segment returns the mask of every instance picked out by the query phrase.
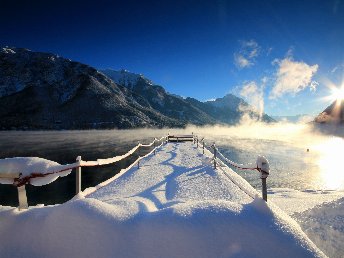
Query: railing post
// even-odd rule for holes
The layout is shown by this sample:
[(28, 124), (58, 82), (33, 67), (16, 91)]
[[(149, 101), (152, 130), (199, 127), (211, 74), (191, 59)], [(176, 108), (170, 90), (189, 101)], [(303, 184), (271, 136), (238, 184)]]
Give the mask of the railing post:
[(198, 135), (196, 139), (197, 143), (197, 149), (199, 147), (198, 142), (199, 142), (198, 139)]
[[(81, 191), (81, 166), (80, 166), (76, 168), (76, 195), (80, 193)], [(76, 159), (77, 162), (80, 162), (82, 160), (81, 157), (82, 156), (78, 156)]]
[(139, 155), (139, 159), (137, 163), (137, 167), (139, 170), (140, 166), (140, 157)]
[(28, 209), (28, 205), (26, 192), (25, 185), (18, 187), (17, 188), (18, 194), (19, 210)]
[(204, 139), (203, 141), (203, 153), (204, 155), (204, 150), (205, 146)]
[(262, 196), (265, 201), (267, 201), (267, 189), (266, 178), (261, 178), (262, 182)]
[(217, 150), (216, 152), (216, 146), (214, 142), (213, 146), (214, 150), (214, 169), (216, 169), (216, 156), (217, 152), (216, 154)]
[(266, 179), (268, 176), (270, 171), (269, 164), (268, 160), (263, 156), (258, 156), (256, 163), (257, 165), (257, 169), (261, 174), (260, 179), (261, 177), (262, 183), (262, 197), (266, 202), (267, 200), (267, 186)]

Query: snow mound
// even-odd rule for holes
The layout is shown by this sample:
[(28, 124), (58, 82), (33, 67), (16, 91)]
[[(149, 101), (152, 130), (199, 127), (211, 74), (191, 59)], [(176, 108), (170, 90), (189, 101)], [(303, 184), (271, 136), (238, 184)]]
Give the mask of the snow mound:
[[(0, 184), (13, 184), (14, 180), (11, 178), (1, 178), (1, 174), (5, 175), (16, 174), (21, 173), (21, 177), (26, 177), (36, 173), (45, 174), (62, 170), (68, 168), (68, 165), (60, 165), (59, 163), (41, 158), (35, 157), (17, 157), (13, 158), (0, 159)], [(48, 184), (56, 180), (59, 176), (63, 177), (71, 173), (71, 169), (55, 174), (47, 175), (43, 177), (31, 178), (29, 183), (35, 186), (40, 186)]]
[(344, 197), (341, 198), (329, 203), (325, 203), (318, 205), (313, 208), (301, 213), (296, 213), (293, 217), (300, 223), (301, 227), (304, 231), (315, 244), (320, 248), (330, 257), (343, 257), (344, 251)]
[(323, 255), (310, 240), (306, 237), (297, 224), (269, 206), (259, 198), (247, 204), (243, 205), (228, 201), (198, 201), (182, 203), (154, 212), (139, 212), (140, 207), (130, 200), (125, 204), (124, 200), (116, 205), (111, 205), (92, 198), (86, 198), (68, 202), (64, 204), (42, 208), (32, 208), (20, 213), (16, 209), (3, 207), (0, 213), (2, 220), (0, 227), (0, 252), (2, 257), (129, 257), (195, 257), (199, 258), (212, 257), (276, 257), (276, 253), (280, 257), (322, 257)]
[(307, 235), (324, 253), (330, 257), (343, 257), (344, 249), (343, 242), (344, 244), (344, 204), (343, 191), (323, 190), (297, 190), (286, 188), (271, 188), (269, 191), (269, 199), (271, 200), (300, 224), (301, 228)]

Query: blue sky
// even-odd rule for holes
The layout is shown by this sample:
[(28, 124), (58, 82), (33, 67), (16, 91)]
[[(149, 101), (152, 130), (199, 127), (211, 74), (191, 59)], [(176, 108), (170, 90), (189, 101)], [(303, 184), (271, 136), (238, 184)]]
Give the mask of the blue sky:
[(100, 68), (126, 69), (130, 71), (143, 74), (172, 93), (204, 100), (221, 97), (228, 93), (233, 93), (244, 98), (255, 106), (264, 107), (265, 112), (272, 115), (316, 114), (330, 103), (319, 100), (330, 93), (324, 81), (329, 80), (337, 85), (342, 82), (344, 70), (344, 2), (339, 0), (307, 1), (226, 1), (220, 0), (204, 1), (103, 1), (64, 1), (21, 1), (1, 1), (0, 16), (0, 44), (28, 48), (35, 51), (50, 52)]

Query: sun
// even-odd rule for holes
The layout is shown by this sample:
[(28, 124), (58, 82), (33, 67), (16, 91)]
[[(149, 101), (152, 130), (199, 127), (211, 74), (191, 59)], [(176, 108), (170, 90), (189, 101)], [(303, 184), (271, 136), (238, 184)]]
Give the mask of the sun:
[(344, 98), (344, 88), (342, 84), (340, 88), (338, 88), (336, 87), (331, 89), (331, 96), (332, 100), (343, 100)]
[(322, 101), (329, 102), (329, 101), (334, 102), (334, 101), (341, 102), (343, 99), (344, 101), (344, 78), (341, 83), (336, 85), (331, 81), (327, 79), (325, 81), (324, 79), (324, 84), (329, 90), (329, 95), (326, 96), (320, 99), (324, 100)]

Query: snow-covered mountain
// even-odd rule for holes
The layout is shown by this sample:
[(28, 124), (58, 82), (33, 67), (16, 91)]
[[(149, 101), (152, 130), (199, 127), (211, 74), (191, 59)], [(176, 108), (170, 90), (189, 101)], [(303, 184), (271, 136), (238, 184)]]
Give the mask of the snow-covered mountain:
[[(190, 123), (198, 125), (211, 124), (215, 124), (217, 121), (206, 113), (190, 103), (186, 100), (180, 97), (173, 95), (169, 93), (161, 86), (153, 84), (151, 80), (148, 79), (141, 75), (137, 78), (135, 73), (126, 72), (122, 70), (118, 72), (114, 78), (111, 76), (115, 73), (111, 70), (109, 74), (107, 70), (102, 70), (102, 72), (115, 81), (121, 82), (122, 81), (127, 82), (126, 78), (136, 78), (130, 82), (137, 82), (135, 83), (125, 84), (122, 86), (127, 86), (129, 85), (134, 94), (133, 99), (137, 96), (143, 97), (149, 104), (153, 108), (166, 116), (179, 120), (186, 124)], [(122, 77), (118, 77), (118, 74), (122, 75)]]
[(165, 116), (153, 109), (146, 101), (139, 97), (133, 98), (131, 91), (118, 85), (92, 67), (60, 57), (54, 54), (34, 52), (19, 48), (0, 48), (0, 128), (5, 129), (17, 128), (40, 129), (55, 129), (59, 128), (68, 129), (95, 128), (128, 128), (154, 126), (158, 127), (165, 126), (182, 126), (183, 124), (176, 120)]
[[(177, 95), (166, 92), (166, 91), (162, 86), (156, 85), (150, 80), (140, 74), (136, 74), (125, 70), (116, 71), (107, 69), (108, 70), (100, 70), (102, 72), (117, 83), (124, 86), (128, 87), (139, 95), (144, 97), (150, 104), (155, 109), (165, 115), (186, 122), (184, 123), (203, 124), (213, 124), (217, 123), (232, 124), (239, 122), (243, 114), (248, 114), (251, 118), (256, 120), (260, 119), (258, 113), (247, 103), (242, 99), (230, 94), (212, 101), (202, 102), (193, 98), (183, 98)], [(265, 122), (272, 122), (275, 120), (264, 114), (262, 120)]]
[[(54, 54), (35, 52), (22, 48), (6, 47), (0, 49), (0, 129), (71, 129), (104, 128), (167, 127), (179, 127), (188, 124), (200, 125), (221, 123), (228, 124), (237, 123), (244, 112), (249, 113), (251, 117), (259, 119), (252, 107), (241, 99), (233, 95), (228, 95), (213, 102), (201, 102), (195, 99), (182, 97), (169, 93), (161, 86), (157, 85), (140, 74), (131, 73), (125, 70), (115, 71), (110, 69), (98, 71), (94, 68), (84, 64), (60, 57)], [(269, 122), (274, 120), (265, 115), (263, 121)], [(242, 112), (242, 106), (247, 108)]]
[(318, 123), (324, 123), (343, 124), (344, 122), (344, 99), (340, 100), (336, 100), (322, 112), (316, 117), (314, 121)]
[(232, 110), (235, 110), (239, 105), (243, 105), (247, 106), (248, 105), (243, 99), (239, 98), (232, 94), (227, 94), (222, 98), (218, 98), (214, 100), (208, 101), (206, 101), (206, 103), (218, 108), (228, 108)]
[(243, 99), (236, 96), (232, 94), (227, 94), (222, 98), (218, 98), (212, 101), (204, 102), (209, 106), (211, 106), (216, 109), (213, 115), (216, 119), (221, 121), (227, 123), (233, 124), (239, 122), (242, 118), (243, 115), (245, 115), (251, 119), (256, 121), (260, 120), (264, 122), (274, 122), (274, 119), (265, 114), (260, 115), (256, 110), (245, 101)]

